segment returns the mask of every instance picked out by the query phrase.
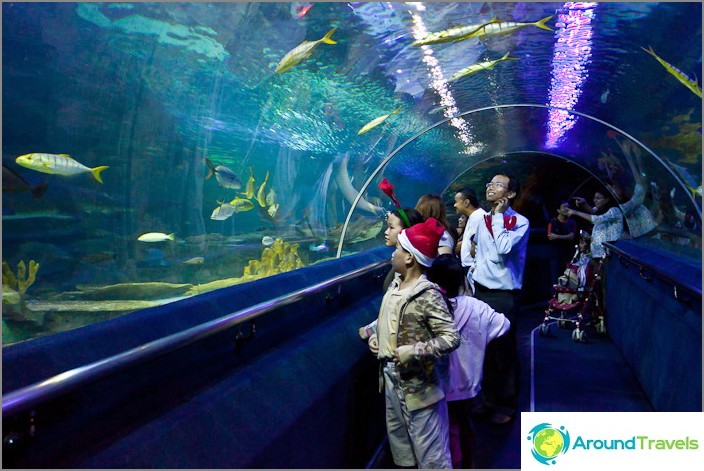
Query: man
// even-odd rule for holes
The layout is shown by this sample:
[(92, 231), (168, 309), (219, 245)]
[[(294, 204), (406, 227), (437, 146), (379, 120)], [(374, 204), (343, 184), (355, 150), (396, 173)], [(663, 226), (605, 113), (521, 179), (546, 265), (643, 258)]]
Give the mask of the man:
[(490, 421), (496, 424), (504, 424), (510, 422), (515, 416), (518, 406), (519, 367), (516, 340), (516, 319), (519, 308), (519, 297), (523, 279), (529, 233), (529, 221), (510, 207), (510, 203), (518, 194), (520, 186), (518, 180), (510, 174), (501, 173), (494, 176), (490, 182), (486, 184), (486, 200), (491, 206), (490, 212), (484, 216), (484, 221), (478, 225), (475, 237), (476, 243), (476, 265), (473, 275), (475, 286), (475, 297), (489, 304), (493, 309), (506, 315), (511, 323), (511, 328), (507, 334), (492, 341), (489, 345), (485, 359), (483, 389), (485, 402), (483, 411), (491, 414)]
[(466, 218), (465, 225), (455, 253), (459, 255), (473, 293), (474, 289), (472, 278), (475, 265), (475, 243), (474, 238), (479, 224), (483, 222), (483, 216), (487, 213), (480, 207), (476, 193), (472, 188), (464, 188), (456, 193), (454, 207), (460, 217)]

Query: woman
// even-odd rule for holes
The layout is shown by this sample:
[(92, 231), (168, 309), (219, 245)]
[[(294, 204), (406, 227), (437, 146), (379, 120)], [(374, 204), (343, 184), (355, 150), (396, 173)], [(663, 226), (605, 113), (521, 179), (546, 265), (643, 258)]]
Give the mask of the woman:
[(438, 249), (438, 254), (451, 254), (453, 253), (457, 238), (456, 231), (452, 229), (452, 225), (448, 221), (446, 209), (442, 199), (439, 195), (433, 194), (425, 194), (420, 197), (415, 207), (422, 216), (424, 220), (433, 217), (446, 229), (440, 241)]
[(606, 253), (602, 243), (607, 242), (615, 241), (621, 238), (624, 230), (623, 219), (623, 215), (620, 209), (616, 206), (611, 197), (600, 191), (595, 192), (593, 200), (594, 204), (594, 208), (589, 208), (584, 198), (578, 197), (575, 198), (579, 207), (586, 207), (586, 213), (568, 208), (568, 216), (574, 215), (582, 218), (590, 222), (594, 225), (592, 230), (591, 239), (591, 252), (593, 258), (604, 258)]

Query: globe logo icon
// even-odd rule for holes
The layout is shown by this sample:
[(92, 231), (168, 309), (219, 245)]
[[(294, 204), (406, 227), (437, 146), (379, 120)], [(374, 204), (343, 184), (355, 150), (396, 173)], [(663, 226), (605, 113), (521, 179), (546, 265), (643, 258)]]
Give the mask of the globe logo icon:
[(532, 441), (532, 456), (539, 462), (546, 465), (552, 465), (556, 464), (556, 459), (560, 454), (564, 454), (569, 449), (570, 437), (564, 426), (557, 428), (548, 423), (542, 423), (530, 429), (528, 440)]

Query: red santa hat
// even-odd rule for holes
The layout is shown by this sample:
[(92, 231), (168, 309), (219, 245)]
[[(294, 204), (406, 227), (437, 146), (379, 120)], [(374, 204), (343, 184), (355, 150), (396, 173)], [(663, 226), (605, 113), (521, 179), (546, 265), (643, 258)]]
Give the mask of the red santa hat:
[(430, 217), (422, 223), (417, 224), (403, 230), (398, 236), (398, 241), (403, 248), (414, 256), (418, 263), (426, 267), (430, 267), (437, 255), (439, 242), (445, 230), (435, 218)]

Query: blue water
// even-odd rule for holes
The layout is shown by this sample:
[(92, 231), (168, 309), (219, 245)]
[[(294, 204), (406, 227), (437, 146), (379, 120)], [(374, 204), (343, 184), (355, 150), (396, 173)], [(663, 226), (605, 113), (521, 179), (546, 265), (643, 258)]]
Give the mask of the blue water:
[[(213, 281), (241, 279), (248, 263), (265, 259), (263, 237), (281, 238), (286, 245), (282, 252), (296, 254), (295, 266), (305, 266), (336, 255), (343, 223), (351, 216), (343, 252), (353, 252), (383, 244), (383, 212), (393, 205), (375, 186), (383, 174), (394, 182), (406, 207), (426, 192), (441, 193), (450, 203), (456, 187), (482, 184), (491, 172), (507, 163), (525, 178), (524, 213), (535, 213), (534, 227), (540, 227), (541, 206), (552, 209), (560, 200), (601, 181), (599, 161), (602, 152), (617, 152), (610, 125), (654, 151), (644, 152), (648, 174), (659, 176), (664, 191), (674, 190), (673, 205), (694, 218), (694, 244), (701, 240), (700, 196), (688, 197), (683, 182), (701, 184), (701, 100), (640, 48), (652, 45), (657, 54), (690, 76), (701, 76), (701, 3), (611, 3), (589, 4), (537, 3), (315, 3), (299, 18), (305, 3), (192, 3), (3, 3), (3, 165), (17, 173), (29, 186), (48, 182), (47, 192), (35, 200), (28, 191), (6, 192), (11, 186), (3, 180), (3, 259), (14, 272), (19, 261), (38, 260), (37, 282), (27, 289), (26, 298), (59, 303), (82, 287), (151, 282), (193, 285), (194, 289)], [(416, 34), (497, 19), (530, 23), (551, 15), (550, 32), (531, 26), (501, 37), (420, 47), (411, 46)], [(495, 108), (466, 116), (463, 125), (448, 121), (414, 139), (370, 182), (363, 197), (381, 211), (349, 211), (354, 194), (343, 191), (345, 182), (357, 192), (391, 153), (447, 116), (443, 96), (448, 91), (458, 112), (514, 104), (564, 107), (598, 120), (567, 113), (574, 126), (559, 132), (566, 118), (553, 119), (545, 108)], [(234, 171), (245, 185), (251, 172), (255, 177), (253, 207), (221, 221), (210, 219), (213, 209), (246, 191), (220, 187), (215, 178), (206, 179), (205, 157)], [(32, 152), (67, 154), (88, 167), (107, 165), (101, 185), (87, 173), (71, 177), (47, 174), (17, 166), (15, 157)], [(11, 317), (2, 317), (21, 339), (56, 331), (51, 312), (30, 313), (19, 306)], [(319, 44), (308, 58), (281, 75), (274, 71), (281, 58), (304, 40), (316, 41), (335, 26), (334, 45)], [(437, 85), (437, 72), (446, 78), (474, 62), (498, 59), (508, 52), (517, 59), (445, 85)], [(401, 111), (364, 135), (357, 134), (364, 124), (401, 106)], [(262, 198), (274, 189), (275, 216), (255, 199), (268, 171)], [(174, 233), (174, 241), (143, 243), (136, 238), (147, 232)], [(340, 181), (345, 162), (350, 181)], [(555, 146), (548, 144), (551, 131), (557, 138)], [(84, 321), (67, 322), (71, 329)]]

